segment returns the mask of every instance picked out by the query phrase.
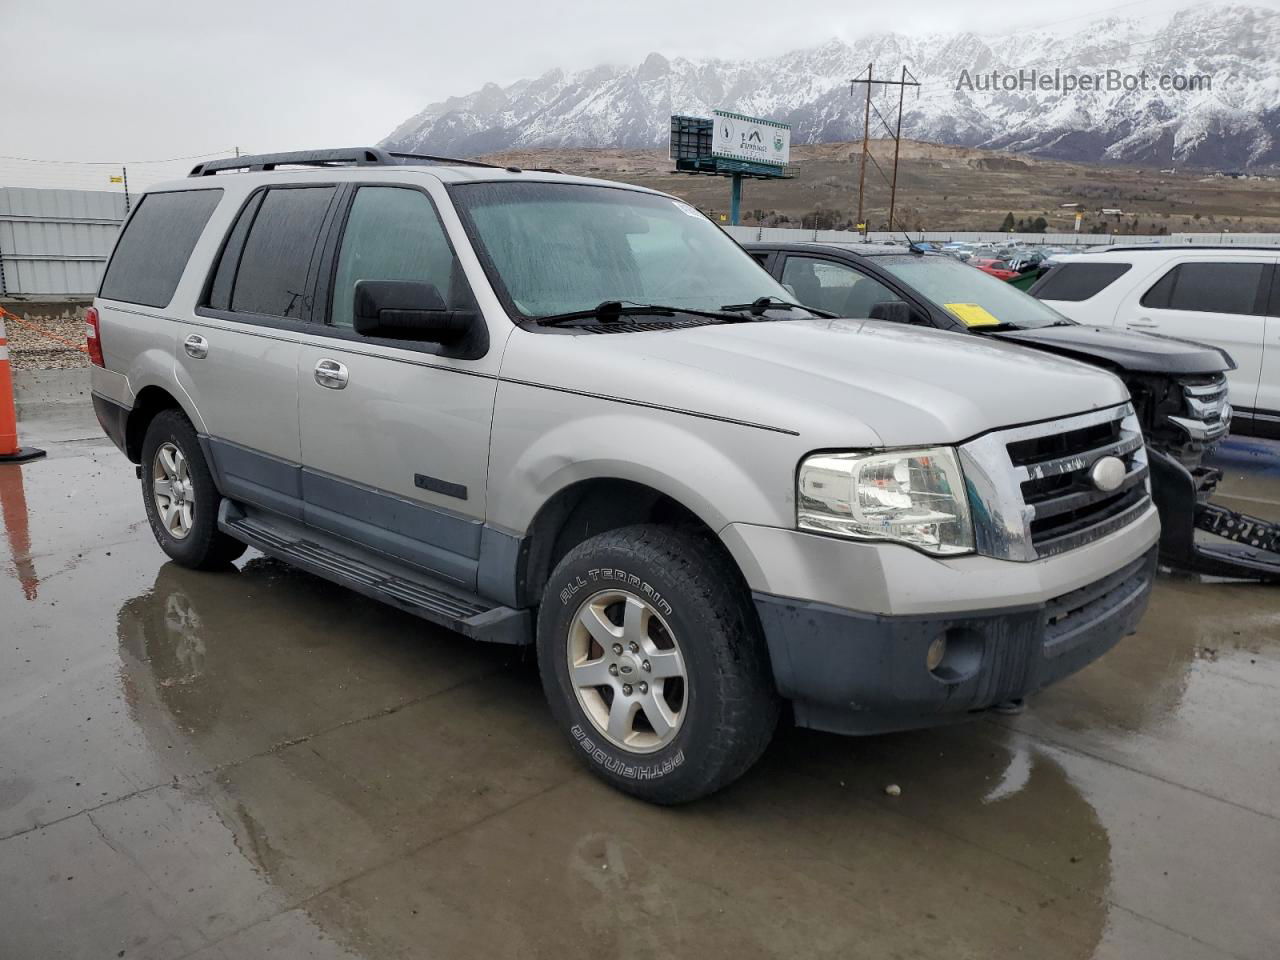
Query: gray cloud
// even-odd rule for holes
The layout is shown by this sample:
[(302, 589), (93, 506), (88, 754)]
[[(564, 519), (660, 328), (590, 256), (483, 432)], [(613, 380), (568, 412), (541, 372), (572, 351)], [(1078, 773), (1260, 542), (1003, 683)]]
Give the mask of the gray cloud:
[[(877, 6), (829, 0), (779, 5), (776, 0), (593, 2), (586, 0), (490, 0), (486, 3), (398, 3), (387, 0), (320, 0), (252, 3), (230, 0), (208, 5), (92, 0), (0, 1), (7, 55), (0, 125), (0, 154), (50, 159), (141, 160), (238, 147), (250, 152), (375, 142), (426, 103), (470, 91), (489, 81), (506, 83), (554, 68), (577, 69), (603, 62), (635, 63), (655, 49), (669, 56), (763, 57), (837, 37), (849, 39), (872, 32), (1008, 32), (1115, 11), (1129, 15), (1168, 10), (1167, 0), (1121, 3), (1081, 0), (1067, 6), (927, 0)], [(35, 172), (44, 180), (60, 176), (67, 186), (87, 186), (106, 179), (96, 168), (45, 166)], [(33, 181), (32, 166), (0, 160), (0, 186)], [(183, 164), (132, 169), (138, 182), (182, 171)]]

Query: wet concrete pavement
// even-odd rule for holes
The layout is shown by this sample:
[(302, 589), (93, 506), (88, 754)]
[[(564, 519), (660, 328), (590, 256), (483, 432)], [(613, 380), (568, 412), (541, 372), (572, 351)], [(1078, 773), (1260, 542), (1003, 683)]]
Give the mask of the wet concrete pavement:
[[(477, 645), (250, 552), (234, 572), (196, 574), (168, 563), (148, 532), (132, 467), (102, 438), (84, 402), (26, 405), (22, 438), (50, 449), (48, 460), (0, 470), (5, 535), (0, 541), (0, 954), (8, 960), (72, 957), (579, 957), (1276, 958), (1280, 942), (1280, 588), (1162, 578), (1140, 632), (1086, 671), (1035, 698), (1025, 713), (942, 730), (857, 740), (786, 730), (745, 780), (705, 803), (669, 811), (619, 796), (584, 772), (549, 724), (534, 668), (518, 651)], [(1234, 507), (1280, 519), (1280, 446), (1240, 442), (1224, 458)]]

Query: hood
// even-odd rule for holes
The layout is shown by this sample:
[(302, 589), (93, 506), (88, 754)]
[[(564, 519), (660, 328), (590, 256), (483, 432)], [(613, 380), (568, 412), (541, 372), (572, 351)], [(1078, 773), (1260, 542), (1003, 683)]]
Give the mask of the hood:
[(955, 443), (996, 428), (1061, 417), (1123, 403), (1129, 396), (1119, 379), (1093, 367), (981, 337), (869, 320), (827, 320), (814, 318), (627, 333), (557, 335), (519, 331), (504, 356), (502, 378), (778, 428), (804, 437), (813, 446), (890, 446)]
[(1226, 352), (1208, 345), (1166, 336), (1094, 326), (1066, 325), (987, 334), (1011, 342), (1021, 343), (1091, 362), (1099, 361), (1132, 372), (1179, 374), (1216, 374), (1236, 367)]

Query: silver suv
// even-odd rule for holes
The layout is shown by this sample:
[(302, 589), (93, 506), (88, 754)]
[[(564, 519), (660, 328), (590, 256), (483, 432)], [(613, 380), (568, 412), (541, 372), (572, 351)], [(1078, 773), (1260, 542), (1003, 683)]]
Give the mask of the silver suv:
[(1120, 380), (1090, 367), (1005, 344), (876, 321), (833, 319), (804, 308), (715, 225), (682, 201), (653, 191), (562, 175), (358, 149), (216, 160), (146, 194), (124, 227), (88, 319), (95, 405), (103, 428), (138, 467), (147, 517), (164, 552), (190, 568), (224, 567), (248, 546), (479, 640), (534, 645), (552, 714), (583, 762), (611, 784), (657, 803), (702, 797), (740, 776), (765, 749), (786, 700), (798, 724), (855, 735), (937, 724), (1015, 700), (1088, 664), (1133, 630), (1148, 601), (1158, 533), (1139, 428)]

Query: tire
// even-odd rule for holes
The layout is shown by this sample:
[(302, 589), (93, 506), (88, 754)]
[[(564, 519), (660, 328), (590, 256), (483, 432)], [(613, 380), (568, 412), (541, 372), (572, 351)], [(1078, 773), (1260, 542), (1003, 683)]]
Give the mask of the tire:
[(661, 526), (633, 526), (599, 534), (576, 546), (560, 561), (544, 589), (538, 620), (537, 651), (542, 683), (557, 725), (568, 735), (573, 750), (594, 774), (622, 791), (657, 804), (680, 804), (710, 795), (740, 777), (764, 752), (777, 725), (779, 702), (762, 633), (744, 583), (718, 545), (696, 535)]
[[(217, 529), (217, 512), (221, 500), (192, 425), (179, 410), (163, 410), (148, 425), (142, 447), (141, 476), (143, 498), (151, 529), (162, 550), (179, 565), (195, 569), (223, 569), (244, 553), (247, 546)], [(162, 509), (163, 495), (158, 493), (166, 482), (173, 493), (167, 503), (178, 512)]]

